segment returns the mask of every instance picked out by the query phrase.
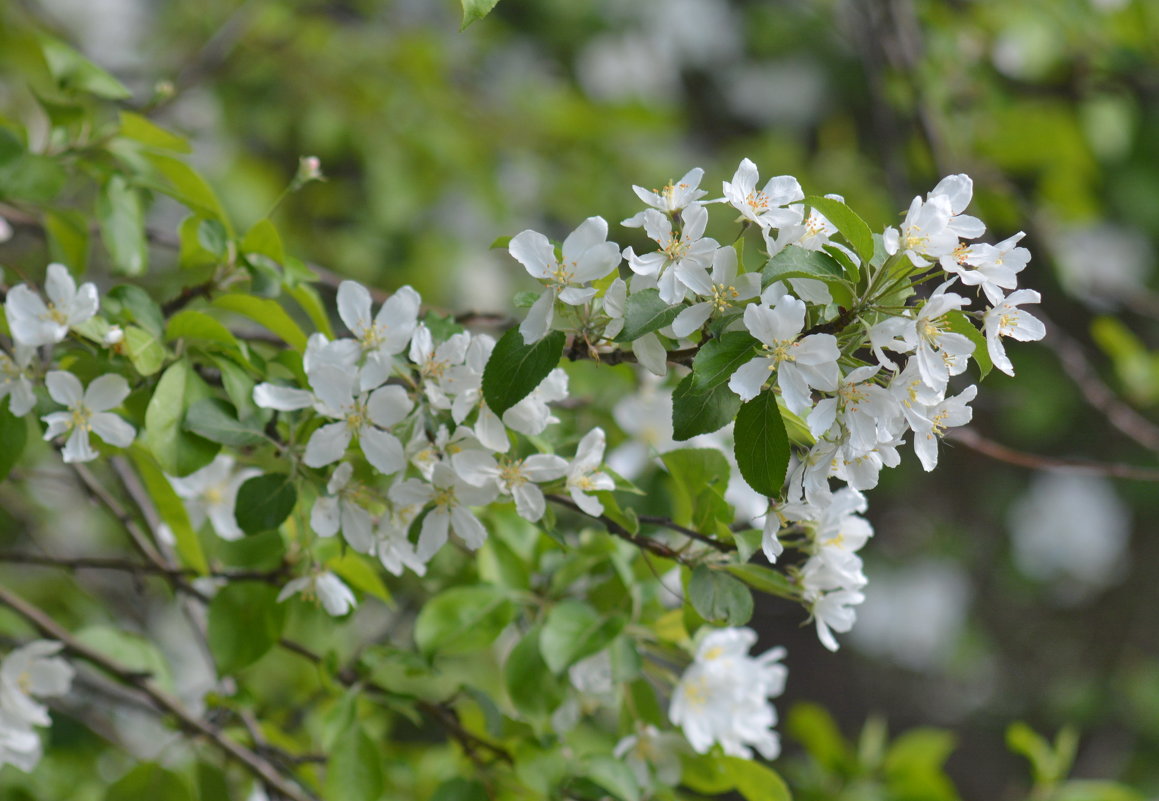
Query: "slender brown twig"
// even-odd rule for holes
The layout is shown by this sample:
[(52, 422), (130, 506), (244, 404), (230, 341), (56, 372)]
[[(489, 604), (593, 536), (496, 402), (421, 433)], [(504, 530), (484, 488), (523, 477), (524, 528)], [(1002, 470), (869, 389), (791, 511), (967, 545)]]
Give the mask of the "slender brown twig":
[(1144, 481), (1159, 481), (1159, 470), (1116, 463), (1108, 463), (1077, 459), (1061, 459), (1039, 455), (1013, 449), (988, 439), (967, 428), (951, 430), (947, 437), (977, 452), (994, 459), (1030, 469), (1066, 471), (1085, 474)]
[(28, 621), (43, 635), (62, 643), (67, 652), (95, 666), (119, 681), (140, 691), (157, 709), (174, 717), (183, 730), (206, 739), (261, 780), (292, 801), (317, 801), (316, 797), (279, 772), (267, 761), (253, 751), (230, 739), (187, 710), (178, 699), (158, 687), (148, 675), (130, 669), (76, 639), (71, 633), (40, 609), (0, 584), (0, 602)]

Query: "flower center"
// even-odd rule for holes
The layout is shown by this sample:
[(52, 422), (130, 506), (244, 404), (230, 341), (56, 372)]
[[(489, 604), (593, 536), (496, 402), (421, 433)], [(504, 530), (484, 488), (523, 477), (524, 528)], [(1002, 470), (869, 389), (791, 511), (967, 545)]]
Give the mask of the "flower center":
[(575, 273), (576, 263), (571, 261), (569, 270), (568, 265), (558, 264), (549, 272), (548, 279), (549, 286), (556, 287), (561, 289), (566, 287), (572, 283)]
[(526, 484), (528, 481), (527, 477), (522, 473), (522, 460), (516, 460), (503, 466), (500, 470), (499, 477), (502, 482), (510, 489)]
[(91, 423), (92, 411), (86, 406), (81, 404), (71, 409), (71, 426), (84, 431), (92, 431)]
[(739, 297), (739, 292), (735, 287), (724, 284), (714, 284), (712, 288), (712, 296), (710, 302), (717, 312), (722, 312), (731, 306)]

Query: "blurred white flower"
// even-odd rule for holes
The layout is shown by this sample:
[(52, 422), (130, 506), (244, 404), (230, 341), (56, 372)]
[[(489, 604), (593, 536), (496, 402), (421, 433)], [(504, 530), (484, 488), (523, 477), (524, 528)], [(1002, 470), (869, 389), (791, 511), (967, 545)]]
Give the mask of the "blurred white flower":
[(1030, 489), (1011, 509), (1008, 519), (1016, 564), (1028, 576), (1052, 584), (1052, 596), (1064, 603), (1078, 602), (1115, 582), (1121, 574), (1128, 548), (1130, 532), (1130, 517), (1126, 506), (1118, 499), (1107, 480), (1099, 477), (1056, 473), (1045, 473), (1036, 477)]
[(891, 572), (874, 568), (872, 586), (866, 590), (866, 600), (859, 610), (858, 624), (850, 633), (851, 640), (858, 649), (914, 670), (931, 670), (947, 664), (964, 629), (971, 595), (970, 581), (964, 570), (954, 562), (931, 559)]

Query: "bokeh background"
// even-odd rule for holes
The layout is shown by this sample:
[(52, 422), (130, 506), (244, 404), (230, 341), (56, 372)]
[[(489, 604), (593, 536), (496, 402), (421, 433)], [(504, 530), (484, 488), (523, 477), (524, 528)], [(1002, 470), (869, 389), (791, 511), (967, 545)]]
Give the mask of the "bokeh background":
[[(1025, 763), (1006, 749), (1005, 728), (1015, 719), (1051, 734), (1069, 722), (1082, 734), (1075, 776), (1120, 779), (1159, 795), (1159, 484), (1123, 474), (1159, 469), (1159, 304), (1155, 276), (1159, 223), (1159, 2), (1127, 0), (502, 0), (492, 15), (462, 32), (455, 0), (262, 1), (12, 0), (1, 25), (30, 13), (124, 81), (157, 121), (193, 137), (195, 163), (209, 175), (241, 228), (267, 215), (307, 154), (320, 158), (327, 181), (281, 198), (276, 217), (292, 252), (313, 263), (386, 289), (410, 282), (431, 302), (454, 310), (505, 311), (526, 277), (492, 241), (530, 227), (560, 237), (593, 213), (619, 221), (639, 208), (630, 185), (659, 186), (699, 165), (711, 192), (747, 155), (767, 174), (793, 173), (810, 193), (839, 192), (878, 231), (944, 174), (967, 171), (975, 180), (975, 209), (996, 241), (1024, 229), (1034, 257), (1021, 283), (1041, 290), (1052, 334), (1043, 343), (1010, 346), (1019, 377), (989, 376), (977, 403), (972, 438), (944, 448), (940, 470), (926, 476), (911, 456), (869, 497), (876, 536), (865, 552), (870, 583), (859, 625), (836, 656), (823, 650), (795, 607), (766, 598), (754, 618), (764, 645), (787, 644), (791, 674), (782, 711), (801, 701), (821, 703), (854, 740), (868, 720), (884, 720), (893, 734), (918, 725), (944, 727), (957, 741), (947, 768), (965, 799), (1019, 799), (1030, 785)], [(798, 761), (791, 724), (779, 770), (808, 787), (811, 768)], [(977, 451), (989, 442), (1010, 450), (1005, 461)], [(1090, 460), (1095, 467), (1049, 470), (1060, 460)], [(637, 235), (620, 228), (621, 245)]]

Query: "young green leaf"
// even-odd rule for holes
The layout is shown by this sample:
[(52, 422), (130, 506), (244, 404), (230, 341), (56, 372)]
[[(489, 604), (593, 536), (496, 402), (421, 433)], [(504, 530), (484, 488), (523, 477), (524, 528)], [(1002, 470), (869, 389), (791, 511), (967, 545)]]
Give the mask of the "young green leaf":
[(464, 30), (475, 21), (480, 20), (487, 16), (497, 4), (499, 0), (461, 0), (462, 12), (462, 22), (460, 30)]
[(512, 328), (507, 331), (496, 345), (485, 367), (482, 384), (484, 397), (491, 410), (500, 416), (532, 392), (559, 363), (566, 338), (562, 331), (551, 332), (543, 339), (532, 345), (527, 345), (518, 329)]
[(678, 441), (684, 441), (701, 434), (711, 433), (722, 428), (734, 419), (741, 406), (741, 399), (724, 383), (706, 387), (698, 381), (694, 372), (684, 377), (674, 390), (672, 398), (673, 438)]
[(512, 702), (521, 714), (531, 717), (538, 717), (550, 714), (564, 700), (565, 692), (560, 682), (550, 671), (542, 656), (540, 641), (541, 628), (537, 626), (529, 630), (510, 652), (503, 669), (504, 685)]
[(18, 417), (10, 413), (7, 403), (0, 410), (0, 481), (6, 478), (10, 471), (19, 460), (22, 454), (27, 441), (27, 429), (28, 425), (25, 417)]
[(183, 477), (209, 464), (220, 450), (220, 445), (184, 430), (183, 423), (187, 407), (200, 398), (209, 397), (209, 390), (185, 358), (170, 365), (161, 376), (147, 407), (145, 417), (145, 442), (163, 470), (170, 475)]
[(97, 215), (100, 222), (102, 238), (115, 270), (127, 275), (136, 276), (144, 273), (147, 267), (148, 250), (145, 237), (144, 218), (145, 207), (140, 192), (130, 186), (122, 175), (113, 175), (106, 183), (97, 200)]
[(186, 414), (184, 422), (185, 429), (213, 442), (240, 448), (258, 444), (267, 441), (260, 428), (249, 425), (238, 420), (234, 409), (226, 401), (216, 398), (203, 398), (192, 404)]
[(843, 202), (835, 199), (821, 196), (810, 196), (805, 199), (806, 204), (826, 217), (846, 239), (863, 262), (867, 262), (874, 256), (874, 245), (873, 234), (866, 222)]
[(846, 278), (842, 266), (827, 253), (789, 246), (783, 249), (769, 260), (761, 271), (763, 288), (775, 282), (794, 278), (806, 278), (824, 281), (825, 283), (845, 282)]
[(990, 358), (985, 337), (963, 312), (955, 310), (946, 313), (945, 317), (952, 332), (965, 336), (974, 343), (975, 349), (971, 357), (974, 361), (979, 373), (979, 381), (985, 379), (992, 369), (993, 365)]
[(327, 767), (325, 788), (327, 801), (377, 801), (383, 795), (385, 780), (382, 767), (383, 757), (375, 743), (357, 723), (339, 735), (330, 751), (331, 755)]
[(425, 655), (438, 652), (450, 654), (470, 652), (489, 646), (512, 619), (516, 611), (505, 589), (491, 585), (480, 585), (452, 587), (427, 602), (416, 619), (414, 634), (416, 644)]
[(632, 342), (645, 334), (670, 324), (680, 311), (680, 306), (672, 306), (661, 299), (657, 289), (646, 289), (628, 296), (624, 319), (624, 327), (614, 341), (621, 342)]
[(753, 612), (753, 601), (751, 593), (745, 585), (728, 574), (713, 570), (706, 565), (698, 565), (693, 571), (688, 586), (689, 599), (697, 613), (708, 622), (740, 627), (748, 622)]
[(588, 604), (574, 599), (567, 599), (556, 605), (548, 614), (540, 639), (540, 648), (545, 662), (552, 671), (558, 674), (579, 660), (595, 653), (607, 646), (623, 627), (626, 620), (621, 616), (604, 617)]
[(293, 510), (297, 500), (297, 491), (289, 475), (277, 473), (268, 473), (248, 479), (242, 484), (238, 491), (235, 507), (235, 517), (238, 525), (248, 536), (277, 529)]
[(784, 482), (789, 460), (790, 450), (787, 436), (775, 395), (772, 390), (766, 390), (742, 406), (737, 416), (734, 432), (734, 451), (741, 474), (750, 487), (762, 495), (771, 496), (778, 495)]
[(233, 583), (221, 589), (209, 604), (207, 638), (221, 676), (233, 674), (261, 658), (280, 638), (284, 627), (286, 606), (277, 602), (278, 588), (255, 582)]

